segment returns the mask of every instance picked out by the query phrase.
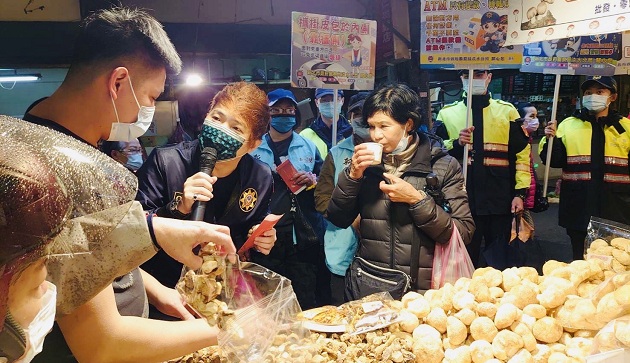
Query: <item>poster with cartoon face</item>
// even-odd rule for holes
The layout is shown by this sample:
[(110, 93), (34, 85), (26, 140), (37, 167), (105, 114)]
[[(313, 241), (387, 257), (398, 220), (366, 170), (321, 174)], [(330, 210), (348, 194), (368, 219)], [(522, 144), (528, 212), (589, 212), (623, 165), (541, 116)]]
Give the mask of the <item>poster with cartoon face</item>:
[(422, 68), (466, 68), (473, 66), (487, 68), (519, 68), (521, 61), (522, 47), (506, 46), (507, 30), (509, 20), (508, 11), (508, 1), (504, 0), (476, 1), (445, 1), (423, 0), (421, 4), (421, 55), (420, 60)]
[(511, 45), (521, 44), (580, 36), (603, 34), (623, 31), (630, 29), (630, 2), (626, 0), (509, 0), (509, 9), (510, 19), (508, 26), (506, 44)]
[(613, 75), (618, 61), (621, 57), (621, 33), (615, 33), (576, 37), (572, 37), (524, 44), (523, 61), (520, 71), (538, 73), (554, 73), (565, 70), (572, 74), (581, 75), (595, 75), (606, 76)]
[(298, 12), (292, 12), (292, 19), (291, 78), (292, 87), (307, 88), (351, 89), (356, 90), (372, 90), (374, 86), (376, 58), (376, 43), (377, 21)]

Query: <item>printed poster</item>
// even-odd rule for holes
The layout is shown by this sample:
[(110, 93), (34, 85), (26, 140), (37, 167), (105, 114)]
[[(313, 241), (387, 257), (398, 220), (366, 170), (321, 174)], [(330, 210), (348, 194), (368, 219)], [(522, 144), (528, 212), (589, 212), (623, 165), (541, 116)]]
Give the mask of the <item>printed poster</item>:
[(623, 32), (622, 35), (622, 43), (621, 58), (616, 67), (615, 72), (616, 75), (625, 75), (630, 74), (630, 32)]
[(377, 26), (376, 21), (298, 12), (292, 12), (291, 82), (292, 87), (307, 88), (320, 88), (362, 90), (370, 90), (374, 89)]
[(569, 74), (610, 76), (614, 75), (616, 66), (621, 57), (622, 47), (621, 41), (622, 33), (611, 33), (577, 37), (572, 37), (524, 44), (523, 63), (521, 67), (521, 72), (544, 73), (564, 73), (559, 71), (565, 71)]
[(422, 0), (421, 5), (421, 51), (420, 62), (422, 68), (465, 68), (482, 65), (485, 69), (494, 68), (520, 68), (523, 50), (521, 46), (510, 46), (506, 45), (509, 6), (507, 0), (464, 0), (460, 1), (448, 0)]
[(618, 32), (630, 29), (630, 7), (629, 0), (509, 0), (509, 18), (507, 45), (523, 44), (542, 41), (588, 35), (594, 35)]

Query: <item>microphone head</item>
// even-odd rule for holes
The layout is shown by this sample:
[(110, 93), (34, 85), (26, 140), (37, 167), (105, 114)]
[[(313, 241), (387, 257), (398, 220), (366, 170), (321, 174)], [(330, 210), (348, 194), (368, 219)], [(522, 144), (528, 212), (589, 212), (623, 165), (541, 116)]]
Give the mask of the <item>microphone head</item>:
[(435, 173), (432, 172), (428, 174), (426, 178), (426, 185), (430, 188), (434, 189), (438, 187), (438, 183), (439, 183), (437, 176)]
[(202, 150), (200, 160), (200, 169), (202, 170), (205, 168), (209, 169), (211, 172), (214, 167), (217, 160), (217, 152), (215, 148), (209, 147), (204, 147)]

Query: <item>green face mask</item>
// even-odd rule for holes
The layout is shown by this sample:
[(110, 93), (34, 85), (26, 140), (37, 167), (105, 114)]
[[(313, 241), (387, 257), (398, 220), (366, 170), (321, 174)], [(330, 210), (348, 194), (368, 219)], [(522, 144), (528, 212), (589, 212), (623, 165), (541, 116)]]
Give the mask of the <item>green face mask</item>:
[(199, 138), (202, 148), (207, 147), (213, 147), (217, 152), (217, 159), (218, 161), (231, 159), (236, 157), (237, 151), (241, 148), (245, 141), (243, 137), (235, 132), (221, 125), (221, 123), (207, 119), (204, 122)]

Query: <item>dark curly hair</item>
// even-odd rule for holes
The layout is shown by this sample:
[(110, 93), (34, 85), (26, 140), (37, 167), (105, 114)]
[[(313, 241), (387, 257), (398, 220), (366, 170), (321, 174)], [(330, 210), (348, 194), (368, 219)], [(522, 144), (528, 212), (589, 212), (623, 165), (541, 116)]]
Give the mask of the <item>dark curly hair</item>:
[(414, 130), (418, 129), (422, 122), (422, 110), (418, 95), (409, 86), (402, 84), (388, 84), (374, 91), (367, 97), (363, 106), (363, 120), (367, 120), (379, 111), (391, 117), (397, 122), (401, 124), (406, 124), (409, 119), (413, 120)]

